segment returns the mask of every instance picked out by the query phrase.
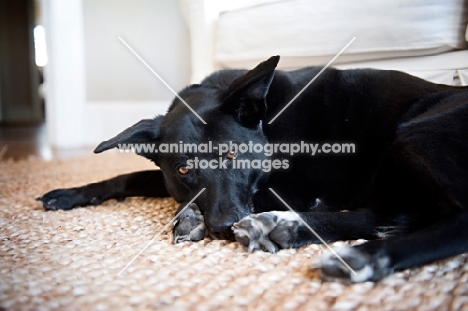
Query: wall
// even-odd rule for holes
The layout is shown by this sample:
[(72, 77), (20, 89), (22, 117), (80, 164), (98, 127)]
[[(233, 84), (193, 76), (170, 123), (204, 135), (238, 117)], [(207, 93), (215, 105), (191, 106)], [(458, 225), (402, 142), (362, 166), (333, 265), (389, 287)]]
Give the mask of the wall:
[(87, 100), (92, 101), (140, 101), (169, 100), (174, 96), (116, 37), (121, 36), (136, 51), (141, 55), (164, 80), (176, 90), (183, 88), (189, 81), (189, 43), (188, 31), (182, 19), (178, 5), (178, 1), (170, 0), (97, 0), (83, 0), (85, 39), (87, 90)]
[(117, 37), (120, 36), (177, 92), (189, 83), (190, 68), (189, 37), (187, 28), (183, 21), (177, 1), (171, 0), (140, 0), (136, 1), (118, 0), (83, 0), (86, 65), (87, 102), (85, 114), (87, 121), (85, 143), (90, 144), (109, 138), (141, 119), (165, 113), (174, 96), (124, 45)]
[[(52, 38), (48, 38), (48, 45), (53, 45), (58, 42), (49, 59), (50, 67), (62, 69), (59, 74), (52, 73), (52, 85), (47, 86), (48, 97), (54, 98), (54, 94), (61, 93), (60, 99), (52, 100), (47, 116), (48, 129), (51, 142), (55, 147), (72, 148), (87, 146), (94, 146), (101, 141), (107, 139), (141, 119), (165, 113), (174, 96), (118, 39), (120, 35), (174, 90), (178, 91), (189, 83), (190, 69), (189, 37), (187, 28), (180, 13), (179, 1), (169, 0), (72, 0), (66, 1), (44, 0), (46, 11), (44, 15), (46, 30)], [(66, 27), (82, 28), (82, 35), (72, 32), (76, 36), (68, 39), (63, 36), (56, 36), (57, 30)], [(81, 10), (74, 10), (76, 15), (67, 19), (75, 21), (70, 25), (60, 17), (74, 3), (79, 3)], [(67, 79), (79, 86), (82, 81), (84, 88), (73, 87), (65, 95), (58, 83)], [(71, 42), (75, 45), (74, 50), (83, 50), (83, 57), (73, 58), (66, 48)], [(72, 118), (70, 126), (58, 120)], [(81, 103), (72, 100), (84, 93)], [(75, 68), (74, 63), (83, 63), (81, 68)]]

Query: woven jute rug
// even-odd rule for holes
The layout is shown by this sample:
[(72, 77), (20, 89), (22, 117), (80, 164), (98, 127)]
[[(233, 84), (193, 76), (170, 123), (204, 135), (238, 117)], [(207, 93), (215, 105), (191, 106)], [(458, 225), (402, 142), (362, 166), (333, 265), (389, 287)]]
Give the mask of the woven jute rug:
[[(138, 170), (153, 168), (152, 164), (134, 155), (110, 154), (67, 160), (42, 161), (33, 159), (16, 162), (3, 160), (0, 165), (0, 309), (13, 310), (289, 310), (468, 310), (468, 258), (466, 254), (420, 268), (397, 273), (378, 283), (348, 284), (321, 281), (317, 272), (310, 269), (315, 259), (327, 250), (321, 245), (312, 245), (296, 250), (282, 250), (275, 255), (259, 251), (249, 254), (239, 243), (206, 239), (197, 243), (172, 244), (171, 226), (159, 236), (154, 237), (172, 218), (178, 204), (171, 198), (157, 199), (129, 198), (122, 202), (111, 200), (98, 207), (79, 208), (71, 211), (47, 212), (35, 201), (36, 197), (54, 188), (76, 186)], [(121, 275), (117, 275), (153, 238), (153, 241)], [(333, 247), (342, 247), (361, 241), (333, 243)]]

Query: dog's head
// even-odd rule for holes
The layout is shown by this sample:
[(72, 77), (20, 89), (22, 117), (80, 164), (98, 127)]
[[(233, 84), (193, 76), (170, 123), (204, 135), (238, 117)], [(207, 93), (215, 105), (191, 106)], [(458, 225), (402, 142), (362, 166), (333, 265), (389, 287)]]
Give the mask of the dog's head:
[[(94, 152), (98, 153), (125, 144), (132, 144), (136, 147), (146, 144), (147, 148), (155, 148), (158, 152), (147, 150), (136, 150), (137, 153), (155, 162), (163, 172), (167, 190), (178, 202), (187, 203), (204, 188), (206, 188), (195, 201), (198, 205), (205, 218), (205, 223), (212, 236), (220, 238), (233, 238), (230, 228), (232, 224), (252, 212), (252, 198), (266, 172), (261, 163), (267, 159), (266, 153), (241, 150), (235, 146), (268, 143), (262, 129), (262, 121), (266, 113), (266, 97), (273, 79), (275, 70), (279, 57), (275, 56), (260, 64), (251, 71), (222, 71), (214, 74), (198, 85), (192, 85), (183, 90), (174, 101), (166, 115), (141, 121), (109, 140), (101, 143)], [(195, 112), (186, 107), (186, 102)], [(205, 125), (198, 116), (205, 120)]]

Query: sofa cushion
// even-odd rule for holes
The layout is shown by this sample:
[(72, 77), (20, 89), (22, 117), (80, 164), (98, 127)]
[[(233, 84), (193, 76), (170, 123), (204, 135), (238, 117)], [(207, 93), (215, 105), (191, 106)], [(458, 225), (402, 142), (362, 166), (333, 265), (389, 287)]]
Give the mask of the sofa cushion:
[(219, 18), (215, 42), (215, 60), (220, 68), (247, 68), (272, 55), (281, 55), (280, 68), (284, 69), (301, 67), (305, 65), (324, 65), (354, 37), (355, 41), (335, 63), (347, 63), (367, 60), (426, 55), (430, 55), (466, 47), (465, 32), (467, 28), (463, 0), (387, 0), (383, 1), (365, 0), (346, 1), (334, 0), (323, 1), (313, 0), (291, 0), (263, 4), (221, 13)]

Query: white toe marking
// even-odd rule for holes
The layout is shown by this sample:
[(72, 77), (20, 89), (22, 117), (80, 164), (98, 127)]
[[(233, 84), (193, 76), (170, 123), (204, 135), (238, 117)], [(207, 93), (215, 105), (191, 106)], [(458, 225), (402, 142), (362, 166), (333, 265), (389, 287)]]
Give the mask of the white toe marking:
[(299, 215), (295, 212), (287, 211), (273, 211), (269, 213), (271, 213), (276, 216), (277, 216), (278, 220), (277, 223), (282, 220), (287, 221), (300, 221), (301, 219)]
[[(349, 273), (348, 275), (349, 279), (353, 282), (363, 282), (369, 280), (374, 274), (374, 269), (371, 265), (367, 264), (361, 269), (356, 269), (352, 270), (356, 273)], [(317, 266), (339, 266), (345, 268), (341, 262), (336, 261), (336, 257), (332, 253), (328, 253), (323, 255), (319, 258), (320, 262)], [(340, 248), (335, 251), (339, 256), (345, 260), (345, 261), (351, 257), (362, 257), (363, 255), (358, 251), (352, 248)]]
[(359, 282), (363, 282), (369, 280), (374, 274), (374, 269), (369, 265), (365, 265), (364, 268), (361, 269), (356, 271), (356, 274), (352, 274), (350, 275), (351, 279), (351, 281), (356, 283)]
[[(264, 225), (264, 223), (263, 223), (257, 219), (255, 214), (250, 218), (252, 221), (252, 225), (250, 226), (257, 228), (255, 229), (259, 229), (262, 233), (263, 236), (267, 235), (271, 230), (273, 228), (269, 228)], [(258, 214), (256, 215), (261, 215), (259, 214)]]
[[(352, 273), (348, 274), (349, 280), (356, 283), (359, 282), (364, 282), (370, 280), (374, 278), (376, 273), (379, 274), (383, 271), (389, 270), (390, 259), (386, 256), (381, 257), (376, 260), (368, 257), (364, 254), (357, 250), (353, 248), (343, 248), (336, 250), (337, 255), (338, 254), (346, 260), (352, 257), (362, 257), (365, 261), (365, 265), (360, 269), (355, 269), (356, 274)], [(322, 255), (320, 259), (320, 263), (317, 262), (315, 266), (316, 268), (320, 266), (332, 266), (341, 267), (341, 263), (336, 261), (336, 257), (335, 259), (332, 253)]]

